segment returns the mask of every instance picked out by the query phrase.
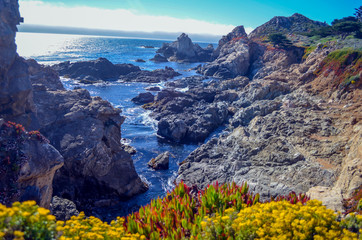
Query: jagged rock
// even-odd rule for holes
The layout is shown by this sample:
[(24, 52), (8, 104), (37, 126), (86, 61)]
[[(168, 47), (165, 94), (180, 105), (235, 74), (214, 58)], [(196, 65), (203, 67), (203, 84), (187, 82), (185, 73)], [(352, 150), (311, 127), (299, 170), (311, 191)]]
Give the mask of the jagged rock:
[(0, 148), (3, 149), (0, 153), (0, 157), (2, 161), (0, 168), (0, 190), (1, 194), (0, 203), (8, 205), (15, 201), (35, 200), (40, 206), (48, 208), (51, 201), (53, 189), (52, 184), (55, 171), (63, 166), (63, 158), (57, 150), (52, 146), (48, 142), (39, 132), (25, 132), (21, 125), (16, 125), (13, 123), (7, 123), (1, 119), (0, 132)]
[[(301, 148), (307, 148), (309, 152), (313, 149), (318, 150), (320, 155), (325, 154), (322, 158), (331, 157), (331, 153), (322, 153), (316, 141), (309, 138), (310, 134), (324, 134), (333, 135), (337, 132), (327, 119), (317, 113), (301, 107), (278, 110), (278, 104), (267, 111), (260, 109), (266, 102), (260, 102), (259, 109), (251, 107), (252, 112), (248, 113), (249, 110), (240, 109), (241, 113), (236, 113), (233, 119), (239, 119), (245, 116), (252, 121), (243, 119), (245, 127), (240, 126), (230, 129), (230, 133), (218, 139), (213, 139), (189, 155), (184, 164), (180, 167), (178, 181), (183, 180), (188, 184), (196, 184), (203, 187), (214, 181), (225, 182), (235, 181), (240, 184), (246, 180), (256, 192), (260, 192), (264, 198), (281, 194), (286, 194), (291, 191), (306, 192), (310, 187), (318, 185), (332, 186), (336, 179), (336, 172), (332, 169), (323, 169), (317, 161), (313, 161)], [(340, 159), (342, 156), (334, 155), (335, 159)], [(334, 146), (326, 143), (328, 148)]]
[(302, 58), (304, 54), (304, 48), (300, 47), (292, 46), (285, 49), (281, 49), (269, 50), (265, 49), (264, 47), (257, 44), (253, 44), (253, 49), (250, 50), (254, 53), (253, 58), (254, 58), (249, 70), (249, 75), (254, 79), (263, 79), (265, 78), (270, 79), (277, 80), (278, 76), (280, 70), (284, 69), (288, 69), (292, 64), (298, 64), (302, 62)]
[[(198, 44), (193, 44), (191, 40), (186, 33), (182, 33), (175, 42), (171, 43), (163, 43), (162, 47), (156, 52), (162, 54), (164, 58), (170, 61), (185, 62), (206, 62), (212, 60), (213, 47), (210, 44), (206, 49), (201, 48)], [(164, 60), (161, 55), (157, 54), (153, 59), (159, 59)]]
[(156, 170), (167, 170), (169, 167), (169, 158), (170, 154), (168, 151), (159, 155), (155, 158), (151, 159), (148, 163), (148, 166)]
[(249, 47), (248, 42), (245, 31), (243, 25), (234, 29), (231, 33), (224, 37), (219, 41), (219, 45), (217, 49), (214, 54), (216, 58), (214, 61), (205, 65), (198, 69), (198, 72), (204, 75), (208, 76), (212, 76), (217, 78), (228, 79), (238, 76), (247, 74), (249, 69), (250, 61)]
[(278, 32), (279, 33), (285, 33), (289, 34), (296, 33), (300, 34), (301, 33), (305, 33), (309, 32), (313, 29), (325, 26), (328, 24), (322, 22), (314, 21), (300, 14), (296, 13), (289, 17), (275, 16), (271, 20), (255, 29), (250, 33), (249, 38), (251, 39), (269, 35), (269, 34)]
[[(80, 207), (86, 210), (87, 206), (100, 199), (109, 198), (130, 197), (148, 189), (136, 173), (131, 157), (124, 149), (120, 143), (121, 138), (120, 127), (125, 118), (119, 115), (121, 111), (99, 97), (91, 97), (87, 90), (81, 89), (70, 91), (51, 89), (54, 83), (42, 88), (36, 87), (45, 83), (46, 76), (38, 77), (40, 71), (47, 72), (42, 66), (34, 64), (30, 71), (32, 83), (34, 87), (34, 100), (36, 104), (40, 126), (40, 130), (60, 152), (64, 157), (64, 167), (56, 175), (54, 181), (54, 192), (59, 196), (72, 200)], [(60, 81), (58, 78), (52, 81)]]
[(173, 68), (169, 67), (166, 66), (165, 69), (157, 69), (152, 71), (148, 71), (146, 70), (137, 72), (133, 72), (124, 76), (120, 76), (119, 80), (125, 82), (139, 82), (154, 83), (158, 83), (162, 81), (166, 81), (182, 74), (176, 72)]
[(72, 216), (77, 216), (79, 215), (79, 211), (78, 211), (76, 206), (75, 203), (67, 199), (61, 198), (57, 196), (54, 196), (50, 207), (52, 215), (54, 215), (55, 216), (57, 220), (65, 221), (69, 220)]
[(149, 103), (154, 101), (154, 95), (152, 93), (148, 92), (144, 93), (141, 93), (137, 96), (131, 99), (131, 101), (132, 101), (137, 104), (144, 104)]
[(220, 53), (220, 49), (227, 43), (233, 40), (236, 40), (242, 38), (247, 38), (247, 35), (245, 31), (244, 26), (241, 25), (236, 27), (229, 33), (225, 36), (224, 36), (219, 40), (217, 49), (215, 51), (213, 54), (215, 57), (218, 57)]
[(159, 54), (156, 54), (151, 60), (150, 58), (151, 61), (158, 62), (168, 62), (167, 58)]
[(105, 58), (99, 58), (96, 60), (86, 61), (82, 61), (71, 63), (68, 61), (53, 65), (52, 68), (56, 71), (62, 76), (66, 76), (73, 79), (80, 80), (85, 80), (90, 83), (102, 80), (105, 81), (114, 81), (118, 79), (122, 75), (126, 75), (130, 73), (137, 72), (141, 71), (139, 67), (131, 64), (114, 64)]

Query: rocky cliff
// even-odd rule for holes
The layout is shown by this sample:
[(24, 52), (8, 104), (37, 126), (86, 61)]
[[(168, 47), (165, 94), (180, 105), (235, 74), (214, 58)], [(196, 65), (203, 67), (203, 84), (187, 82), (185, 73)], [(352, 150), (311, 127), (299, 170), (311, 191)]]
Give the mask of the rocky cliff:
[[(300, 192), (309, 192), (313, 198), (321, 199), (330, 207), (337, 210), (342, 210), (342, 199), (350, 197), (353, 191), (362, 185), (362, 157), (360, 144), (362, 137), (361, 95), (362, 91), (360, 75), (362, 71), (359, 51), (347, 50), (337, 50), (333, 43), (316, 46), (308, 56), (301, 47), (276, 48), (261, 42), (248, 39), (223, 41), (220, 53), (224, 50), (230, 55), (217, 64), (216, 60), (200, 69), (202, 74), (215, 76), (211, 70), (230, 63), (229, 59), (237, 52), (240, 59), (244, 58), (244, 63), (235, 68), (239, 71), (245, 71), (248, 65), (247, 76), (251, 79), (237, 89), (237, 98), (227, 105), (232, 117), (228, 118), (225, 131), (218, 138), (212, 138), (189, 155), (180, 167), (177, 182), (182, 180), (191, 185), (196, 184), (202, 188), (215, 181), (223, 183), (234, 181), (240, 184), (245, 180), (264, 198), (293, 191)], [(244, 46), (245, 51), (234, 51)], [(293, 15), (297, 20), (302, 18), (298, 15)], [(233, 78), (232, 74), (222, 78)], [(231, 79), (223, 82), (231, 82), (237, 79)]]
[[(91, 97), (88, 91), (80, 89), (72, 91), (66, 91), (60, 81), (57, 73), (49, 67), (43, 67), (33, 60), (25, 60), (17, 55), (15, 42), (16, 26), (21, 20), (17, 0), (0, 0), (0, 117), (20, 123), (32, 130), (37, 129), (48, 138), (53, 147), (46, 142), (28, 141), (26, 133), (20, 140), (16, 129), (13, 137), (21, 143), (19, 147), (13, 140), (2, 143), (2, 148), (15, 149), (14, 145), (18, 146), (14, 160), (19, 162), (10, 169), (18, 171), (20, 175), (15, 174), (13, 178), (1, 181), (0, 186), (2, 190), (11, 179), (19, 185), (20, 192), (15, 192), (10, 201), (22, 199), (36, 199), (42, 206), (49, 207), (52, 194), (52, 182), (55, 171), (62, 166), (64, 156), (64, 167), (56, 173), (54, 184), (55, 193), (77, 202), (81, 209), (86, 209), (88, 202), (91, 206), (95, 201), (107, 198), (118, 199), (124, 197), (130, 197), (146, 190), (147, 186), (141, 181), (134, 168), (133, 161), (120, 142), (121, 138), (120, 127), (124, 120), (120, 115), (121, 111), (112, 107), (110, 103), (98, 97)], [(5, 155), (6, 151), (0, 151), (2, 164), (12, 162)], [(117, 72), (120, 67), (128, 68), (128, 66), (116, 66)], [(101, 64), (102, 59), (92, 65)], [(4, 129), (1, 134), (8, 134)]]
[(31, 199), (36, 200), (39, 205), (45, 207), (49, 207), (51, 201), (53, 190), (52, 184), (55, 171), (63, 165), (63, 158), (55, 148), (49, 144), (45, 138), (38, 132), (26, 132), (23, 126), (9, 121), (14, 121), (18, 123), (22, 123), (27, 129), (34, 129), (38, 127), (31, 83), (29, 79), (28, 65), (25, 60), (18, 56), (16, 52), (15, 37), (17, 29), (16, 27), (22, 20), (20, 16), (18, 2), (14, 0), (10, 1), (0, 0), (0, 117), (6, 119), (0, 121), (0, 163), (0, 179), (0, 202), (4, 204), (10, 204), (11, 202)]
[(17, 122), (22, 122), (26, 128), (32, 128), (36, 126), (35, 113), (35, 107), (32, 98), (32, 88), (28, 77), (27, 66), (23, 59), (19, 57), (16, 51), (15, 37), (17, 29), (16, 25), (18, 25), (22, 20), (19, 13), (18, 1), (11, 1), (1, 0), (0, 3), (0, 79), (0, 117)]

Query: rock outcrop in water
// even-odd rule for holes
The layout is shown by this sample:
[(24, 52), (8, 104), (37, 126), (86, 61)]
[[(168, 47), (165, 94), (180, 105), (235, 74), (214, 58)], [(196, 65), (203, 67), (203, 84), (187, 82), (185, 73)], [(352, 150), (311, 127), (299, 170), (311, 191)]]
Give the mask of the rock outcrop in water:
[(163, 57), (169, 61), (184, 62), (207, 62), (212, 60), (212, 56), (214, 49), (212, 45), (209, 45), (206, 49), (201, 48), (198, 44), (194, 44), (187, 34), (182, 33), (175, 42), (169, 43), (164, 43), (161, 48), (157, 50), (157, 53), (164, 55), (162, 56), (156, 55), (154, 59), (159, 61)]
[(99, 81), (116, 81), (121, 76), (126, 75), (133, 72), (138, 72), (142, 70), (138, 67), (131, 64), (114, 64), (105, 58), (98, 58), (97, 60), (83, 61), (71, 63), (68, 61), (53, 65), (51, 68), (58, 72), (60, 76), (65, 76), (72, 79), (79, 80), (85, 83), (93, 83)]
[[(190, 89), (185, 92), (180, 92), (173, 88), (167, 88), (158, 93), (153, 103), (145, 105), (144, 107), (152, 110), (151, 116), (158, 121), (158, 130), (157, 134), (162, 137), (175, 142), (188, 143), (198, 143), (202, 142), (215, 130), (225, 122), (232, 113), (231, 109), (229, 109), (230, 104), (238, 98), (237, 89), (245, 84), (249, 81), (242, 77), (236, 79), (231, 83), (227, 81), (223, 83), (212, 82), (208, 82), (203, 83), (204, 77), (194, 76), (185, 78), (168, 83), (168, 86), (186, 88)], [(230, 84), (230, 88), (226, 89), (227, 84)]]
[(177, 76), (181, 75), (181, 74), (177, 72), (172, 68), (167, 66), (163, 69), (158, 69), (151, 71), (145, 70), (128, 74), (124, 76), (120, 76), (119, 80), (123, 82), (137, 82), (154, 83), (158, 83), (160, 82), (169, 80)]

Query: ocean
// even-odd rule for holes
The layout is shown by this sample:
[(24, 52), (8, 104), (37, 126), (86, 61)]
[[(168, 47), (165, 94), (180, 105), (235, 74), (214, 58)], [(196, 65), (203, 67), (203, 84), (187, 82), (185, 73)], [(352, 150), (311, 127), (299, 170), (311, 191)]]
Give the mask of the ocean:
[[(92, 96), (99, 96), (109, 101), (116, 107), (122, 109), (122, 113), (126, 118), (121, 131), (124, 142), (136, 148), (137, 152), (133, 157), (136, 170), (143, 180), (149, 184), (150, 188), (146, 193), (139, 195), (108, 210), (100, 210), (99, 215), (102, 219), (111, 219), (117, 216), (124, 216), (144, 205), (148, 204), (153, 199), (164, 196), (167, 192), (173, 189), (178, 169), (178, 163), (184, 160), (198, 145), (174, 144), (158, 141), (156, 134), (157, 128), (157, 122), (149, 117), (150, 112), (133, 103), (131, 99), (141, 92), (145, 92), (145, 88), (152, 86), (164, 87), (164, 83), (155, 84), (139, 83), (120, 83), (114, 82), (89, 85), (81, 84), (68, 79), (60, 78), (67, 89), (78, 87), (86, 88)], [(138, 66), (142, 69), (151, 70), (167, 67), (171, 67), (182, 74), (179, 78), (195, 75), (195, 71), (188, 71), (201, 63), (177, 63), (173, 62), (161, 63), (155, 63), (149, 60), (154, 56), (157, 49), (166, 41), (160, 40), (136, 39), (69, 35), (28, 33), (18, 33), (16, 39), (19, 55), (25, 58), (32, 58), (43, 64), (48, 65), (66, 61), (83, 61), (96, 59), (100, 57), (106, 58), (115, 64), (120, 63), (131, 63)], [(175, 158), (170, 158), (170, 170), (152, 170), (147, 165), (148, 161), (166, 151), (171, 152)], [(202, 47), (206, 47), (210, 43), (197, 43)], [(145, 59), (145, 63), (134, 62), (137, 59)], [(142, 46), (152, 46), (155, 48), (146, 48)], [(219, 134), (218, 130), (213, 134)]]

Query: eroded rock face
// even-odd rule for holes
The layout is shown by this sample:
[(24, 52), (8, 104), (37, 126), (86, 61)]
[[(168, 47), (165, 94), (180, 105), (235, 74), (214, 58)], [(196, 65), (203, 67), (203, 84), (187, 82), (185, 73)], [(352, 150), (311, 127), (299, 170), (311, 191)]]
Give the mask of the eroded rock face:
[(32, 88), (30, 82), (26, 64), (24, 59), (20, 58), (16, 52), (15, 36), (17, 29), (16, 25), (17, 25), (23, 20), (20, 16), (18, 2), (13, 0), (10, 1), (2, 0), (0, 2), (0, 117), (16, 122), (20, 122), (28, 129), (34, 129), (32, 124), (36, 124), (35, 109), (32, 98)]
[[(186, 33), (182, 33), (175, 42), (171, 43), (164, 43), (162, 47), (156, 51), (160, 54), (157, 54), (154, 59), (156, 61), (165, 61), (190, 62), (206, 62), (212, 60), (212, 55), (214, 50), (211, 44), (205, 49), (201, 48), (198, 44), (193, 44), (192, 40), (191, 40)], [(163, 56), (158, 55), (162, 54)]]
[[(58, 78), (53, 79), (54, 73), (50, 68), (41, 66), (33, 62), (30, 70), (31, 78), (34, 89), (34, 100), (36, 104), (39, 120), (40, 130), (60, 152), (64, 156), (65, 162), (64, 166), (56, 175), (54, 181), (54, 190), (57, 195), (75, 201), (79, 207), (87, 208), (86, 202), (90, 204), (96, 200), (109, 198), (130, 197), (148, 189), (136, 173), (131, 156), (124, 149), (120, 142), (121, 138), (120, 127), (125, 118), (119, 115), (121, 111), (112, 107), (110, 103), (98, 97), (91, 97), (87, 90), (81, 89), (70, 91), (57, 88), (55, 82), (60, 82)], [(44, 81), (50, 77), (53, 81)]]
[(55, 171), (63, 166), (63, 158), (57, 150), (38, 132), (26, 132), (22, 126), (18, 124), (5, 122), (1, 118), (0, 125), (0, 148), (2, 149), (0, 153), (1, 164), (0, 169), (0, 191), (1, 193), (0, 202), (7, 205), (15, 201), (36, 200), (40, 206), (48, 208), (51, 202), (53, 189), (52, 184)]

